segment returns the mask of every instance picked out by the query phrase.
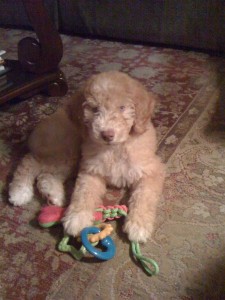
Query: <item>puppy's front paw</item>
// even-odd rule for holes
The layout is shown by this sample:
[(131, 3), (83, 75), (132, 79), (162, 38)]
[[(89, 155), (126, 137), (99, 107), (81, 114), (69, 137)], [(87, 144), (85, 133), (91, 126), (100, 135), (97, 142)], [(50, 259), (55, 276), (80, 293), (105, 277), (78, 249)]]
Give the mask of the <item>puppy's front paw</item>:
[(135, 242), (146, 243), (151, 234), (152, 230), (152, 228), (151, 226), (147, 227), (141, 225), (134, 221), (128, 219), (125, 224), (123, 229), (128, 235), (128, 239), (133, 242)]
[(89, 211), (82, 211), (78, 212), (70, 210), (68, 210), (68, 211), (63, 219), (63, 225), (66, 233), (73, 236), (77, 236), (83, 228), (91, 226), (93, 222), (93, 213)]

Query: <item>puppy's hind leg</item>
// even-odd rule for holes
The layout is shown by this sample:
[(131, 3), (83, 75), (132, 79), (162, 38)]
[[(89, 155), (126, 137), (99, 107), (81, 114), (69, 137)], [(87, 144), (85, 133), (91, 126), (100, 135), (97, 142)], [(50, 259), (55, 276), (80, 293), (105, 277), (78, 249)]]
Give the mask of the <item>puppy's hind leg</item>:
[(22, 160), (18, 167), (17, 168), (14, 174), (13, 179), (9, 187), (9, 202), (16, 206), (21, 206), (31, 201), (33, 196), (33, 186), (35, 179), (40, 171), (40, 167), (38, 162), (35, 160), (31, 154), (27, 154)]
[(62, 177), (64, 176), (59, 176), (53, 175), (49, 173), (42, 173), (38, 176), (37, 181), (37, 187), (42, 196), (46, 198), (48, 202), (48, 204), (58, 205), (59, 206), (63, 206), (65, 203), (65, 196), (64, 185), (63, 185), (66, 178)]

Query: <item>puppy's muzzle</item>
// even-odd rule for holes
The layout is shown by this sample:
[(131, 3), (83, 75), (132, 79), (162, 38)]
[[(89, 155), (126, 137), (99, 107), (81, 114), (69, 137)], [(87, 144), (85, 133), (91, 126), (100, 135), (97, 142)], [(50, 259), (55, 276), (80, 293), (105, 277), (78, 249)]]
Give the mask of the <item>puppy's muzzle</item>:
[(112, 129), (107, 129), (109, 130), (105, 130), (101, 132), (101, 136), (104, 141), (109, 142), (113, 141), (115, 134), (114, 130)]

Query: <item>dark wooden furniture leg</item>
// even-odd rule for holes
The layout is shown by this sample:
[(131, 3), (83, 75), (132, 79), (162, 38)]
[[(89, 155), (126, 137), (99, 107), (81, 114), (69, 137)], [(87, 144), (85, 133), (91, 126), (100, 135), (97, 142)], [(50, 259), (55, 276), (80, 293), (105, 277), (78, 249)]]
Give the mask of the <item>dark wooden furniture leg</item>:
[(58, 33), (54, 27), (46, 11), (42, 0), (23, 0), (24, 5), (25, 7), (30, 21), (39, 40), (39, 41), (33, 38), (28, 37), (21, 40), (18, 45), (18, 58), (21, 64), (25, 70), (35, 73), (44, 73), (49, 71), (56, 70), (57, 67), (62, 57), (63, 53), (63, 47), (61, 39)]
[(68, 88), (62, 72), (57, 68), (63, 54), (63, 47), (61, 39), (57, 31), (54, 27), (47, 13), (42, 0), (23, 0), (23, 3), (31, 23), (37, 35), (38, 40), (30, 37), (27, 37), (21, 40), (18, 44), (18, 61), (7, 60), (6, 63), (11, 69), (11, 71), (7, 73), (7, 79), (13, 83), (11, 87), (5, 90), (0, 93), (0, 104), (19, 96), (31, 95), (32, 92), (43, 91), (47, 92), (51, 96), (62, 96), (66, 94)]

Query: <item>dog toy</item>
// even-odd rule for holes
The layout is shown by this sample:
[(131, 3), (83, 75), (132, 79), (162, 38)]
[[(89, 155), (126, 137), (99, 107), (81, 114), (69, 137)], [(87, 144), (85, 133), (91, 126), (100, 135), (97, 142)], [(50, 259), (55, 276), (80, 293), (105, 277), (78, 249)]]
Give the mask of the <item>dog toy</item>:
[(41, 211), (38, 217), (38, 219), (39, 225), (45, 228), (51, 227), (55, 225), (60, 223), (62, 218), (64, 215), (66, 208), (61, 207), (57, 206), (49, 205), (50, 206), (45, 206), (41, 208)]
[[(49, 205), (51, 206), (46, 206), (42, 207), (41, 211), (38, 217), (38, 221), (41, 227), (47, 228), (55, 225), (61, 222), (61, 220), (64, 215), (66, 208), (57, 206)], [(111, 221), (112, 220), (117, 219), (123, 216), (126, 216), (128, 210), (126, 206), (124, 205), (116, 205), (114, 206), (100, 206), (95, 210), (94, 217), (95, 224), (103, 223), (107, 220)]]
[[(116, 249), (115, 245), (113, 241), (109, 236), (113, 230), (112, 226), (109, 224), (101, 223), (107, 220), (111, 220), (119, 218), (127, 214), (127, 207), (123, 205), (116, 206), (99, 206), (94, 214), (95, 224), (99, 224), (98, 227), (90, 227), (86, 228), (81, 231), (81, 235), (82, 247), (78, 250), (73, 246), (69, 244), (70, 236), (65, 236), (59, 244), (58, 249), (62, 252), (66, 252), (71, 254), (75, 259), (80, 260), (86, 255), (87, 251), (91, 254), (97, 258), (101, 260), (108, 260), (113, 258), (115, 254)], [(38, 218), (39, 225), (45, 228), (48, 228), (60, 223), (61, 220), (65, 212), (66, 208), (55, 206), (44, 206), (41, 210), (41, 212)], [(99, 243), (104, 249), (104, 251), (101, 251), (94, 247)]]
[[(78, 251), (73, 245), (69, 245), (69, 241), (70, 237), (67, 235), (62, 239), (57, 248), (62, 252), (66, 252), (71, 254), (75, 259), (80, 260), (86, 255), (87, 251), (95, 257), (101, 260), (109, 260), (113, 258), (115, 254), (116, 248), (114, 243), (112, 239), (108, 235), (114, 230), (110, 224), (101, 224), (101, 226), (95, 227), (90, 227), (84, 228), (81, 232), (81, 236), (82, 246)], [(100, 245), (104, 247), (104, 251), (101, 251), (94, 247), (100, 242)], [(101, 231), (101, 227), (103, 230)]]
[[(70, 253), (75, 259), (80, 260), (89, 252), (96, 257), (101, 260), (108, 260), (112, 258), (115, 254), (115, 245), (112, 239), (108, 235), (112, 232), (112, 228), (105, 226), (110, 224), (101, 224), (107, 220), (112, 220), (127, 216), (128, 208), (124, 205), (116, 205), (114, 206), (100, 206), (95, 210), (94, 217), (94, 224), (100, 224), (96, 226), (98, 226), (101, 228), (95, 227), (90, 227), (84, 228), (81, 232), (81, 236), (82, 246), (78, 251), (73, 245), (69, 245), (69, 241), (70, 237), (67, 235), (62, 239), (58, 246), (59, 251), (66, 252)], [(65, 212), (66, 208), (59, 207), (55, 206), (44, 206), (41, 210), (38, 220), (41, 227), (47, 228), (52, 226), (56, 224), (59, 224)], [(152, 259), (143, 256), (141, 252), (139, 243), (135, 242), (131, 242), (131, 250), (133, 255), (136, 260), (140, 262), (143, 268), (147, 274), (151, 276), (159, 273), (159, 268), (157, 263)], [(105, 251), (101, 251), (94, 247), (99, 243), (104, 247)]]
[[(111, 237), (107, 236), (105, 236), (102, 240), (100, 237), (100, 245), (104, 247), (105, 250), (103, 251), (99, 250), (92, 245), (91, 240), (91, 238), (89, 242), (88, 234), (94, 234), (93, 237), (97, 237), (96, 236), (95, 234), (100, 235), (104, 231), (100, 231), (99, 228), (95, 227), (86, 227), (88, 228), (84, 228), (81, 232), (81, 239), (82, 243), (84, 246), (88, 251), (90, 253), (94, 256), (101, 260), (109, 260), (113, 258), (115, 254), (115, 245)], [(96, 240), (95, 244), (97, 242)]]

